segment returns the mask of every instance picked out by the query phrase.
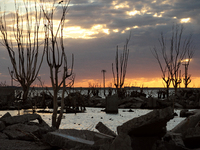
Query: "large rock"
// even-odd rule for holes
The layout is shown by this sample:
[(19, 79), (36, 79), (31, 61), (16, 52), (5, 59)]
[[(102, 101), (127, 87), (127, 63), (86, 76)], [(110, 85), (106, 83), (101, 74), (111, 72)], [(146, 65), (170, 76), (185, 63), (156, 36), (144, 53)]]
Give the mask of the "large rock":
[(121, 134), (117, 136), (114, 140), (110, 146), (109, 150), (132, 150), (131, 144), (131, 140), (130, 136), (129, 136), (126, 134)]
[(154, 110), (145, 115), (135, 118), (126, 122), (120, 126), (117, 127), (117, 130), (118, 134), (123, 133), (127, 134), (131, 136), (153, 136), (158, 135), (163, 136), (166, 132), (166, 125), (168, 121), (174, 117), (173, 115), (174, 113), (172, 108), (170, 107), (166, 107), (168, 108)]
[(11, 117), (11, 114), (8, 112), (4, 114), (0, 119), (1, 120), (4, 118)]
[(25, 114), (23, 115), (17, 116), (13, 116), (2, 118), (1, 117), (1, 121), (2, 121), (7, 125), (11, 125), (21, 123), (27, 123), (33, 120), (36, 120), (37, 119), (40, 124), (44, 126), (48, 126), (48, 124), (42, 119), (40, 115), (36, 114)]
[(70, 149), (93, 150), (100, 150), (98, 149), (104, 150), (108, 150), (111, 144), (115, 137), (97, 132), (86, 130), (68, 129), (59, 129), (54, 132), (50, 132), (44, 136), (45, 141), (51, 145), (52, 146), (54, 146), (65, 149)]
[(185, 145), (182, 138), (182, 134), (178, 133), (168, 132), (167, 133), (163, 138), (163, 140), (174, 144), (177, 146), (185, 147)]
[(119, 99), (117, 94), (110, 96), (106, 98), (106, 113), (118, 113), (118, 109)]
[(156, 141), (161, 140), (161, 139), (166, 133), (166, 126), (168, 121), (174, 117), (174, 112), (172, 108), (170, 107), (166, 107), (168, 108), (154, 110), (145, 115), (135, 118), (126, 122), (120, 126), (117, 127), (117, 129), (118, 135), (125, 134), (130, 136), (131, 140), (131, 145), (134, 150), (146, 150), (153, 149), (151, 148), (155, 145)]
[(37, 140), (36, 134), (37, 136), (39, 133), (39, 127), (37, 126), (28, 125), (24, 124), (15, 124), (13, 125), (7, 126), (3, 132), (4, 133), (11, 139), (24, 140)]
[(195, 110), (194, 113), (194, 115), (192, 115), (187, 118), (180, 123), (171, 130), (171, 132), (184, 134), (189, 128), (193, 128), (199, 123), (200, 119), (200, 110)]
[(179, 146), (172, 142), (164, 141), (158, 140), (160, 141), (157, 141), (154, 145), (151, 150), (189, 150), (189, 149), (185, 147)]
[(196, 148), (200, 148), (200, 141), (199, 143), (200, 139), (200, 127), (195, 127), (197, 128), (189, 128), (185, 133), (183, 139), (184, 142), (186, 147), (193, 149)]
[(180, 117), (188, 117), (195, 114), (195, 112), (193, 111), (188, 111), (188, 109), (184, 109), (180, 111)]
[(8, 139), (8, 136), (5, 134), (1, 132), (0, 133), (0, 140), (3, 139)]
[(160, 137), (156, 136), (132, 136), (131, 139), (131, 145), (133, 149), (134, 150), (151, 150), (154, 144), (154, 142), (155, 144), (157, 140), (160, 140)]
[(5, 123), (2, 121), (0, 121), (0, 131), (4, 130), (5, 126)]

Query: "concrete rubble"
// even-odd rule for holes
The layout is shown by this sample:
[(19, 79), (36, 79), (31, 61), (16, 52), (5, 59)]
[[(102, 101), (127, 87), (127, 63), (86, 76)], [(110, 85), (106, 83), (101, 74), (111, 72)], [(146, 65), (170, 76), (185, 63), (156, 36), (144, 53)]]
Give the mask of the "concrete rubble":
[(4, 150), (21, 149), (29, 149), (46, 150), (57, 149), (80, 150), (188, 150), (193, 149), (195, 150), (200, 149), (200, 110), (195, 110), (191, 111), (185, 110), (181, 111), (182, 115), (186, 113), (186, 118), (179, 124), (171, 130), (167, 132), (166, 128), (167, 122), (174, 117), (174, 113), (173, 108), (169, 107), (161, 109), (156, 109), (142, 116), (134, 118), (128, 121), (117, 127), (117, 133), (113, 132), (111, 129), (101, 122), (98, 123), (95, 128), (99, 131), (80, 130), (74, 129), (59, 129), (57, 130), (52, 128), (42, 119), (40, 115), (36, 114), (32, 114), (17, 116), (11, 116), (8, 112), (0, 118), (0, 149)]
[[(22, 149), (33, 150), (37, 149), (38, 150), (45, 150), (52, 149), (52, 147), (45, 143), (43, 139), (43, 136), (49, 132), (54, 130), (42, 119), (40, 115), (34, 114), (29, 114), (17, 116), (12, 116), (8, 113), (7, 113), (0, 118), (0, 150), (18, 150)], [(31, 122), (35, 120), (39, 120), (34, 122)]]

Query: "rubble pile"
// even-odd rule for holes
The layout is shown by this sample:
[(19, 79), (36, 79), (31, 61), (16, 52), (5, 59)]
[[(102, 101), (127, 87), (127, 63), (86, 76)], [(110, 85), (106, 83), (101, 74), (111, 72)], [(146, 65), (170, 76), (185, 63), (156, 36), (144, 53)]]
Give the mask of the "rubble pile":
[(80, 130), (74, 129), (59, 129), (57, 130), (51, 127), (42, 119), (40, 115), (36, 114), (28, 114), (17, 116), (11, 116), (8, 112), (0, 118), (0, 149), (8, 150), (21, 149), (27, 149), (31, 150), (35, 149), (40, 150), (63, 149), (76, 150), (181, 150), (200, 149), (200, 110), (189, 111), (187, 110), (183, 110), (179, 113), (182, 117), (186, 117), (184, 120), (171, 130), (167, 132), (166, 128), (167, 122), (174, 117), (174, 112), (172, 107), (167, 107), (163, 109), (156, 109), (142, 116), (134, 118), (128, 121), (117, 127), (117, 133), (114, 132), (101, 122), (98, 123), (95, 128), (99, 131)]

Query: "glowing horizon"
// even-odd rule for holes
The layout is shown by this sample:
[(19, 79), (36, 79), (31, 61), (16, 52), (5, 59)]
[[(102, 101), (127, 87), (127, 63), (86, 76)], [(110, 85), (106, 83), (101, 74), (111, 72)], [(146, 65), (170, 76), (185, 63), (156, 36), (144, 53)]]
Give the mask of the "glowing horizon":
[[(125, 82), (123, 87), (136, 87), (153, 88), (164, 88), (166, 87), (163, 80), (162, 79), (157, 77), (158, 78), (136, 78), (130, 79), (130, 78), (125, 79)], [(81, 88), (94, 87), (103, 88), (103, 80), (101, 79), (83, 79), (77, 82), (76, 79), (73, 87), (83, 87)], [(191, 82), (188, 86), (188, 88), (200, 88), (200, 77), (193, 77)], [(105, 87), (107, 88), (110, 87), (115, 88), (114, 84), (113, 79), (106, 79)], [(51, 87), (51, 83), (50, 82), (48, 83), (44, 83), (44, 87)], [(41, 87), (40, 84), (36, 83), (31, 86), (37, 87)], [(183, 81), (180, 86), (180, 88), (184, 88), (184, 86)], [(171, 82), (170, 88), (173, 88), (173, 86)], [(16, 85), (16, 82), (15, 83)], [(179, 86), (178, 87), (179, 89)]]

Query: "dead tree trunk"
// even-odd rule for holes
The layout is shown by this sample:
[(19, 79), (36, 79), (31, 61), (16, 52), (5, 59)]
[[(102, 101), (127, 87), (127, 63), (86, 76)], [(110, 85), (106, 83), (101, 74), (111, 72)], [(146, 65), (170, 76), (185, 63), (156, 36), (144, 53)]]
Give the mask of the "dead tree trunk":
[[(113, 74), (114, 84), (116, 88), (118, 96), (121, 97), (121, 92), (122, 92), (121, 88), (123, 87), (125, 79), (127, 66), (129, 53), (128, 44), (130, 40), (131, 34), (131, 32), (128, 39), (126, 39), (126, 42), (124, 46), (123, 52), (120, 56), (120, 61), (119, 63), (118, 50), (118, 45), (116, 50), (115, 65), (116, 71), (114, 71), (114, 66), (112, 62), (112, 70)], [(120, 70), (119, 68), (120, 66)]]
[[(41, 15), (41, 11), (37, 11), (37, 7), (35, 2), (35, 8), (32, 12), (29, 5), (29, 1), (24, 1), (24, 10), (22, 9), (23, 13), (20, 13), (20, 11), (19, 7), (23, 8), (19, 6), (18, 7), (16, 2), (15, 3), (15, 11), (14, 16), (12, 21), (13, 21), (12, 33), (10, 34), (8, 27), (5, 22), (10, 21), (10, 20), (6, 18), (6, 14), (4, 12), (4, 15), (0, 17), (0, 29), (2, 37), (2, 42), (3, 46), (7, 49), (11, 63), (13, 67), (12, 71), (8, 70), (11, 76), (15, 81), (19, 82), (23, 90), (23, 102), (26, 102), (29, 90), (30, 85), (34, 82), (37, 77), (39, 71), (43, 60), (44, 52), (43, 50), (42, 55), (40, 62), (38, 59), (39, 55), (39, 45), (40, 45), (39, 41), (40, 25)], [(33, 14), (34, 14), (35, 20), (31, 19)], [(23, 15), (25, 10), (25, 15)], [(26, 24), (23, 23), (26, 22)]]
[[(64, 4), (60, 3), (61, 6), (62, 4), (62, 12), (58, 26), (56, 30), (54, 28), (54, 18), (53, 18), (56, 7), (56, 1), (54, 0), (51, 10), (48, 6), (42, 4), (42, 8), (46, 22), (45, 27), (45, 46), (47, 61), (50, 71), (50, 77), (53, 89), (53, 107), (52, 122), (52, 126), (57, 128), (58, 129), (61, 123), (62, 118), (63, 114), (64, 104), (64, 96), (66, 84), (66, 80), (70, 77), (74, 77), (73, 74), (73, 66), (74, 60), (73, 53), (72, 56), (72, 65), (70, 69), (68, 68), (67, 63), (67, 58), (65, 52), (63, 38), (63, 31), (65, 20), (66, 15), (69, 3), (69, 1), (64, 3)], [(57, 110), (58, 112), (58, 100), (57, 100), (59, 89), (60, 91), (62, 87), (62, 92), (61, 107), (59, 115), (58, 116)], [(59, 79), (59, 74), (61, 71), (63, 75), (61, 79)], [(71, 83), (74, 83), (74, 79), (75, 78), (71, 79)], [(71, 85), (74, 85), (69, 83), (68, 85), (73, 86)], [(60, 37), (57, 37), (59, 33)]]
[[(160, 62), (159, 56), (157, 52), (157, 48), (155, 46), (154, 49), (154, 55), (156, 59), (157, 59), (160, 66), (161, 70), (163, 74), (167, 71), (169, 75), (171, 81), (174, 87), (175, 93), (176, 96), (178, 86), (181, 82), (179, 70), (180, 70), (181, 63), (184, 58), (186, 55), (186, 53), (193, 53), (193, 49), (192, 44), (191, 37), (190, 35), (188, 39), (182, 40), (183, 26), (179, 27), (179, 25), (173, 25), (172, 28), (172, 35), (170, 39), (170, 44), (169, 48), (167, 48), (167, 44), (164, 37), (163, 33), (161, 33), (161, 37), (159, 40), (159, 41), (161, 48), (161, 54), (163, 59), (163, 63)], [(165, 65), (167, 69), (165, 70), (162, 69), (162, 64), (166, 64)]]

